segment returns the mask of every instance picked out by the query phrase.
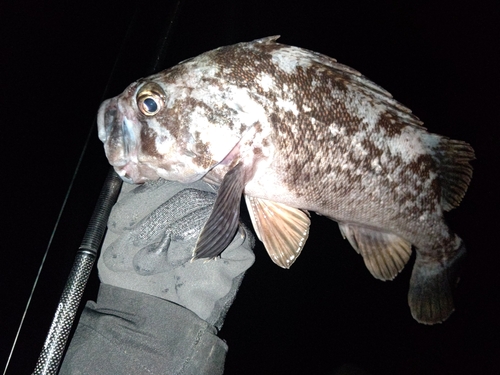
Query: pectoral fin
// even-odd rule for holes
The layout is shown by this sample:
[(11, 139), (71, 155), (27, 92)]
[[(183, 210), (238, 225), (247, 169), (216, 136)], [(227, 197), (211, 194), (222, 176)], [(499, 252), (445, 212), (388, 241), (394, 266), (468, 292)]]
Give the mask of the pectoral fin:
[(239, 224), (241, 195), (242, 195), (245, 183), (245, 173), (243, 164), (238, 164), (226, 174), (219, 189), (218, 194), (211, 213), (198, 238), (193, 255), (193, 259), (207, 258), (211, 259), (216, 257), (230, 244), (234, 237)]
[(245, 195), (247, 205), (254, 228), (259, 239), (263, 242), (266, 249), (273, 262), (283, 268), (290, 268), (299, 255), (308, 237), (309, 233), (310, 219), (307, 213), (299, 209), (293, 208), (284, 204)]
[(403, 268), (409, 259), (411, 254), (411, 244), (398, 236), (391, 233), (384, 232), (370, 228), (351, 224), (339, 223), (340, 229), (343, 235), (350, 243), (355, 250), (362, 255), (366, 266), (373, 276), (378, 279), (385, 281), (394, 279)]

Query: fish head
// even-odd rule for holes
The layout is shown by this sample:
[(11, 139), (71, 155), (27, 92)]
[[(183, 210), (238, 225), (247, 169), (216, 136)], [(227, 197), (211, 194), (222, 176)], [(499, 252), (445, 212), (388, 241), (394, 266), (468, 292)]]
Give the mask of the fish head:
[(104, 146), (107, 158), (119, 176), (125, 181), (131, 183), (139, 183), (160, 178), (187, 183), (195, 181), (203, 177), (217, 162), (206, 147), (200, 147), (199, 142), (191, 131), (190, 124), (184, 120), (182, 105), (177, 98), (186, 96), (183, 91), (152, 77), (138, 80), (127, 87), (123, 93), (102, 103), (98, 112), (98, 135)]

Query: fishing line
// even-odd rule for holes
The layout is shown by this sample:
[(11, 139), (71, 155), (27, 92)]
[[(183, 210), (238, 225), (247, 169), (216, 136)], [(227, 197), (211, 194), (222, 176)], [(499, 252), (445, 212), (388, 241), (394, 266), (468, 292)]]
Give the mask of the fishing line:
[(10, 362), (12, 356), (21, 330), (35, 290), (43, 268), (56, 231), (73, 185), (86, 147), (89, 137), (85, 144), (77, 164), (76, 168), (69, 186), (64, 199), (53, 229), (39, 267), (38, 272), (35, 279), (26, 305), (11, 348), (4, 370), (3, 375), (5, 375), (8, 369)]
[[(34, 282), (20, 322), (4, 370), (3, 375), (7, 374), (7, 370), (19, 337), (27, 313), (37, 285), (48, 255), (63, 213), (67, 203), (84, 157), (86, 152), (92, 135), (94, 131), (95, 119), (91, 125), (74, 171), (58, 215), (44, 253)], [(119, 59), (121, 56), (123, 47), (129, 35), (132, 25), (137, 14), (137, 8), (133, 16), (122, 43), (120, 50), (111, 70), (110, 77), (107, 82), (101, 100), (103, 100), (107, 92)]]
[[(94, 134), (95, 120), (94, 120), (88, 131), (87, 136), (70, 182), (53, 228), (34, 281), (15, 336), (3, 373), (5, 375), (9, 367), (10, 362), (19, 338), (20, 333), (22, 328), (34, 294), (54, 238), (73, 187), (89, 145), (91, 138)], [(155, 56), (149, 68), (150, 71), (156, 71), (163, 60), (166, 53), (166, 49), (171, 35), (174, 23), (180, 10), (181, 0), (178, 0), (175, 4), (172, 11), (172, 15), (163, 32), (162, 36), (157, 45)], [(138, 2), (135, 10), (120, 47), (119, 52), (114, 62), (110, 75), (103, 92), (101, 103), (105, 98), (110, 86), (114, 78), (117, 67), (122, 58), (127, 43), (130, 37), (138, 18), (138, 14), (142, 3)]]

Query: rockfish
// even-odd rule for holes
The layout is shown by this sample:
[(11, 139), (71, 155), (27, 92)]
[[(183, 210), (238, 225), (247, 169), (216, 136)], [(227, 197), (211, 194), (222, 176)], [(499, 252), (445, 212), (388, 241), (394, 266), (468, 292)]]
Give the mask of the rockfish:
[(411, 278), (408, 300), (413, 317), (421, 323), (432, 324), (445, 320), (454, 310), (452, 291), (458, 278), (457, 268), (466, 251), (463, 241), (447, 227), (442, 213), (458, 206), (466, 191), (472, 175), (471, 161), (474, 157), (473, 149), (466, 143), (427, 132), (420, 120), (383, 89), (353, 69), (327, 56), (301, 48), (275, 43), (277, 37), (268, 37), (251, 42), (222, 47), (202, 54), (155, 75), (135, 81), (120, 95), (102, 103), (98, 115), (99, 137), (104, 144), (107, 157), (119, 175), (127, 182), (138, 183), (159, 178), (187, 183), (203, 179), (220, 186), (213, 210), (199, 237), (194, 253), (194, 258), (213, 258), (219, 255), (233, 238), (238, 225), (241, 194), (245, 196), (247, 206), (256, 233), (274, 262), (284, 268), (290, 267), (300, 253), (308, 237), (310, 222), (308, 211), (312, 211), (336, 221), (342, 234), (362, 257), (371, 274), (379, 280), (392, 280), (410, 259), (412, 244), (417, 252)]

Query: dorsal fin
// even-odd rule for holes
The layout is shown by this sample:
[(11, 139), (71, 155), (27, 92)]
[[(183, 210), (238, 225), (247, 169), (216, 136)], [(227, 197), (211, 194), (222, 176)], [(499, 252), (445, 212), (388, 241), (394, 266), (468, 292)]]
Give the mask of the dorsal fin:
[(444, 137), (440, 137), (440, 140), (436, 147), (432, 148), (434, 160), (438, 166), (439, 180), (441, 188), (441, 204), (444, 210), (448, 211), (458, 206), (466, 192), (472, 177), (472, 167), (469, 162), (475, 158), (473, 149), (468, 143), (461, 141), (454, 140)]
[(280, 38), (280, 35), (272, 35), (274, 36), (270, 36), (257, 39), (251, 42), (252, 43), (267, 44), (275, 42), (276, 40)]

